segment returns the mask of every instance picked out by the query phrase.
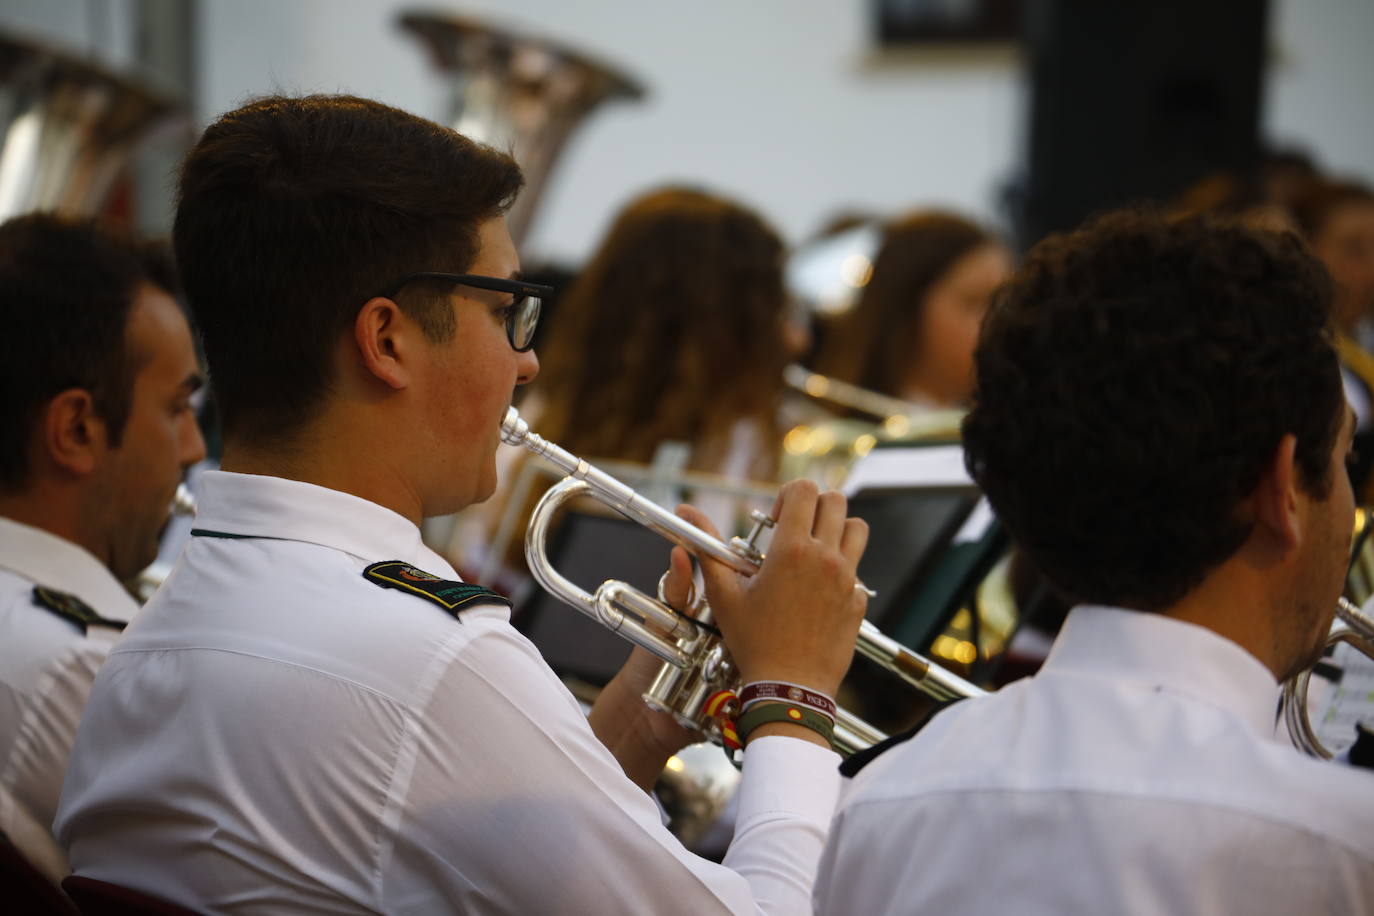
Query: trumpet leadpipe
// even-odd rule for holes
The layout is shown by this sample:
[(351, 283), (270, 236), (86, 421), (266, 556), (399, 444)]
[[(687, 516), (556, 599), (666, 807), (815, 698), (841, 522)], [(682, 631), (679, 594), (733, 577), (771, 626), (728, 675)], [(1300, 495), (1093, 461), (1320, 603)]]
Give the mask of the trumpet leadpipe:
[[(582, 482), (598, 500), (691, 551), (721, 561), (743, 575), (757, 574), (762, 557), (753, 543), (761, 528), (757, 524), (751, 536), (726, 544), (652, 502), (618, 480), (531, 431), (514, 407), (509, 408), (502, 424), (502, 439), (509, 444), (523, 446), (556, 466), (569, 477)], [(942, 700), (983, 695), (986, 691), (897, 642), (866, 621), (861, 626), (856, 645), (857, 652), (933, 698)], [(547, 533), (541, 520), (540, 531), (527, 531), (527, 546), (539, 552), (539, 563), (531, 563), (531, 569), (545, 587), (557, 594), (572, 594), (575, 588), (549, 567), (541, 549)], [(564, 598), (593, 616), (598, 616), (595, 597), (582, 591), (583, 599)], [(679, 667), (681, 656), (626, 634), (630, 638), (655, 652)], [(860, 723), (852, 730), (865, 738), (870, 735)], [(600, 614), (603, 624), (617, 630), (605, 617), (604, 603)], [(855, 585), (873, 595), (861, 582)]]
[(553, 464), (568, 476), (585, 482), (599, 500), (627, 517), (648, 527), (667, 539), (696, 553), (710, 557), (745, 575), (754, 575), (758, 569), (757, 562), (704, 532), (638, 493), (624, 483), (531, 431), (516, 409), (510, 407), (502, 424), (502, 440), (508, 444), (520, 445)]

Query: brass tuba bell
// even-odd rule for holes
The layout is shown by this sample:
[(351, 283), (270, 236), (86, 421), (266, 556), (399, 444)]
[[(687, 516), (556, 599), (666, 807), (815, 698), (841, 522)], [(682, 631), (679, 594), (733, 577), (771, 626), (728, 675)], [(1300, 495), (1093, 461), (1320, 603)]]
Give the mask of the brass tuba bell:
[(511, 152), (525, 174), (525, 189), (505, 217), (512, 237), (518, 246), (527, 233), (548, 175), (566, 140), (586, 115), (605, 101), (618, 98), (639, 99), (646, 93), (638, 82), (607, 64), (547, 39), (529, 36), (472, 18), (424, 12), (406, 12), (399, 17), (400, 25), (423, 41), (433, 63), (451, 77), (450, 126), (467, 137)]

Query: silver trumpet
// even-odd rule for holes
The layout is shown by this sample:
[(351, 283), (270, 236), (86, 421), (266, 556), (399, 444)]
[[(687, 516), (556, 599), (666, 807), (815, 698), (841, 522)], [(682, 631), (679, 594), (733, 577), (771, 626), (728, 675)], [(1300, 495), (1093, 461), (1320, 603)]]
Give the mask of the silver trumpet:
[(919, 406), (905, 400), (860, 387), (842, 380), (820, 374), (794, 363), (786, 366), (783, 373), (785, 385), (812, 398), (865, 413), (880, 421), (885, 421), (897, 417), (910, 417), (923, 412)]
[[(1312, 756), (1328, 760), (1334, 755), (1319, 740), (1308, 714), (1308, 689), (1312, 672), (1308, 668), (1286, 681), (1283, 686), (1282, 705), (1285, 722), (1291, 738), (1297, 747)], [(1337, 602), (1336, 615), (1325, 646), (1329, 648), (1341, 642), (1349, 643), (1366, 656), (1374, 659), (1374, 618), (1342, 596)]]
[[(171, 564), (163, 561), (155, 561), (127, 583), (127, 587), (138, 600), (146, 602), (171, 572)], [(197, 510), (196, 498), (184, 481), (177, 485), (169, 509), (169, 516), (185, 516), (194, 517)]]
[[(755, 575), (764, 559), (756, 540), (774, 521), (762, 513), (754, 513), (754, 529), (745, 537), (734, 537), (728, 544), (708, 535), (592, 465), (530, 431), (514, 407), (508, 410), (501, 429), (505, 443), (524, 446), (569, 475), (546, 492), (535, 508), (526, 532), (526, 557), (531, 572), (543, 588), (622, 637), (648, 650), (666, 662), (643, 697), (648, 706), (673, 716), (681, 725), (702, 731), (712, 742), (722, 743), (717, 719), (706, 712), (707, 701), (719, 691), (738, 687), (738, 673), (704, 602), (694, 604), (695, 618), (677, 612), (660, 597), (651, 597), (620, 580), (607, 580), (590, 594), (555, 570), (547, 558), (546, 545), (552, 518), (563, 503), (587, 495), (701, 557), (720, 561), (743, 575)], [(857, 651), (918, 689), (939, 700), (982, 695), (984, 690), (887, 637), (865, 620), (858, 636)], [(883, 740), (887, 735), (841, 708), (837, 716), (834, 733), (837, 750), (847, 755)]]

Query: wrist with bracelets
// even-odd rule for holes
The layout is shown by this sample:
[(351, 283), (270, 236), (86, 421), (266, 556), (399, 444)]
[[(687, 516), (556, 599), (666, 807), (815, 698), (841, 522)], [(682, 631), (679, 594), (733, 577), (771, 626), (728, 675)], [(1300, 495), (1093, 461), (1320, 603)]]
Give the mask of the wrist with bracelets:
[(764, 724), (783, 722), (800, 725), (817, 733), (832, 747), (834, 722), (836, 708), (833, 700), (824, 694), (790, 682), (761, 681), (744, 685), (739, 692), (741, 711), (734, 722), (741, 742), (747, 742), (751, 733)]
[(755, 704), (737, 718), (735, 725), (740, 741), (747, 745), (753, 732), (763, 725), (778, 722), (784, 722), (805, 727), (817, 733), (832, 747), (834, 743), (833, 734), (833, 721), (815, 710), (787, 702), (770, 701)]
[(741, 712), (758, 703), (768, 701), (778, 701), (812, 709), (828, 718), (833, 723), (836, 717), (836, 705), (833, 699), (822, 693), (792, 682), (776, 681), (755, 681), (743, 685), (739, 691), (739, 699)]

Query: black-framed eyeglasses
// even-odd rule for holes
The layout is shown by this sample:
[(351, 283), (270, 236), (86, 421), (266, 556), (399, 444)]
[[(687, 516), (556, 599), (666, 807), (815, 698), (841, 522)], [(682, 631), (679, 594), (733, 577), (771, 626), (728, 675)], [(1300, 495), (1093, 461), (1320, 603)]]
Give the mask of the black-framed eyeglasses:
[(386, 295), (393, 298), (406, 285), (417, 280), (435, 280), (482, 289), (512, 294), (515, 298), (505, 310), (505, 328), (510, 345), (516, 352), (527, 352), (533, 345), (534, 335), (540, 315), (543, 300), (552, 296), (554, 292), (554, 287), (515, 279), (439, 272), (418, 272), (405, 277), (395, 284)]

